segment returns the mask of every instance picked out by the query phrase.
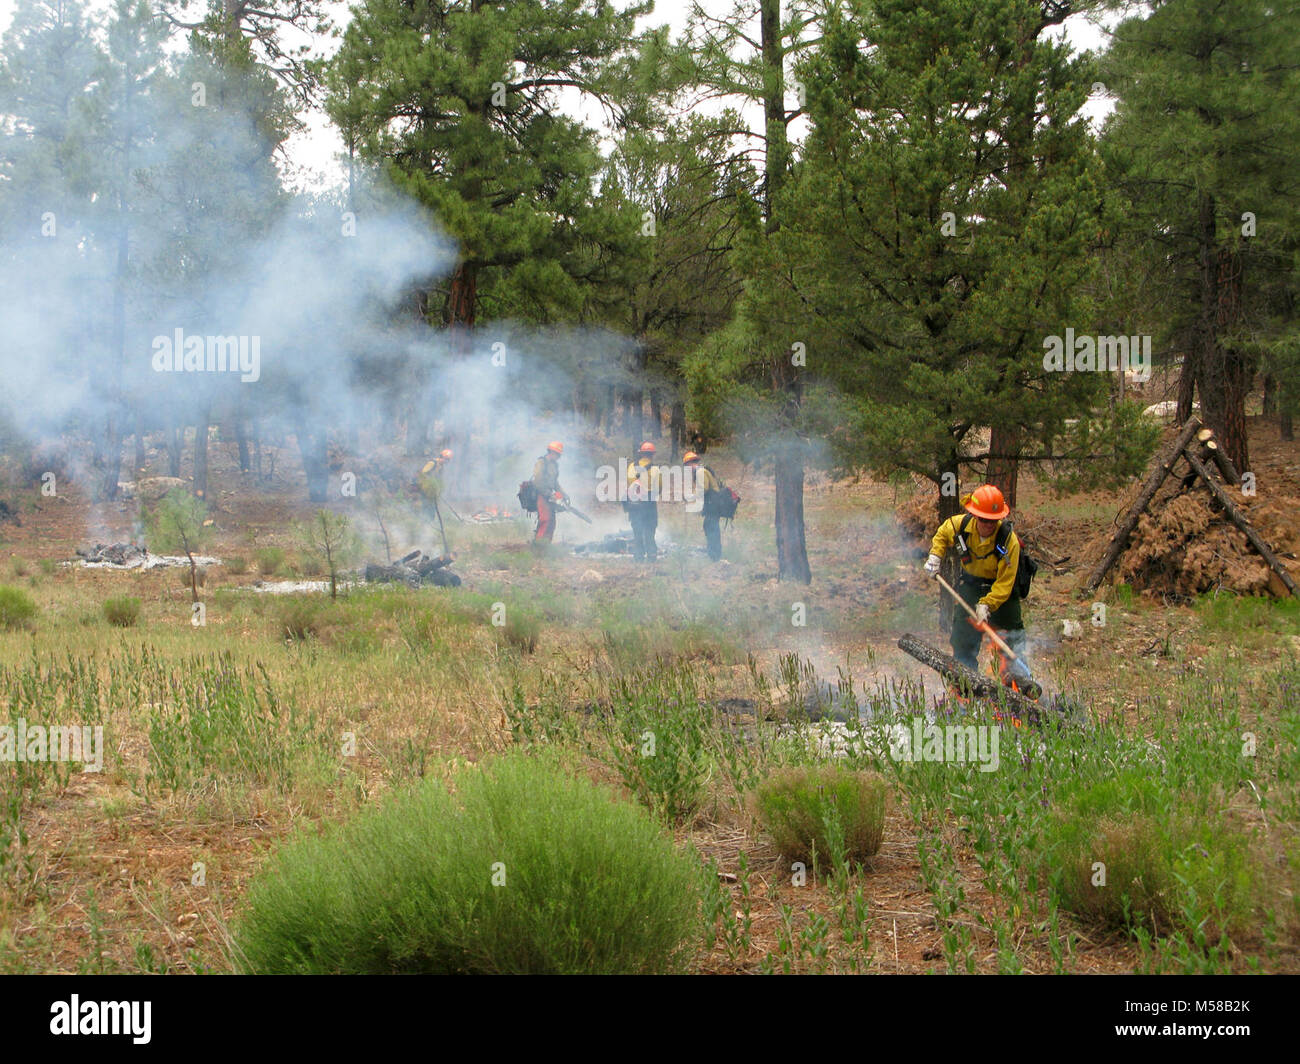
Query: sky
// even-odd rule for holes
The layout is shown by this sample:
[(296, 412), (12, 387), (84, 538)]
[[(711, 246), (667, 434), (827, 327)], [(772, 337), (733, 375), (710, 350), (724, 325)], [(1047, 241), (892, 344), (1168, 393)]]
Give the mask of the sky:
[[(342, 183), (343, 170), (340, 159), (343, 144), (322, 111), (317, 108), (300, 114), (306, 128), (287, 142), (282, 166), (288, 185), (299, 190), (319, 190)], [(1106, 31), (1081, 14), (1067, 20), (1062, 30), (1077, 50), (1105, 48)], [(692, 0), (656, 0), (654, 13), (643, 21), (646, 26), (668, 24), (676, 36), (684, 30)], [(1086, 105), (1084, 113), (1094, 122), (1105, 116), (1112, 105), (1103, 97), (1097, 96)], [(703, 0), (705, 10), (722, 16), (734, 7), (734, 0)], [(7, 29), (12, 17), (16, 0), (0, 0), (0, 33)], [(336, 21), (343, 25), (348, 16), (348, 4), (339, 0), (332, 5), (337, 10)], [(599, 113), (595, 111), (583, 115), (594, 124), (599, 124)], [(323, 42), (327, 52), (337, 48), (337, 41)], [(107, 0), (96, 0), (91, 7), (108, 8)]]

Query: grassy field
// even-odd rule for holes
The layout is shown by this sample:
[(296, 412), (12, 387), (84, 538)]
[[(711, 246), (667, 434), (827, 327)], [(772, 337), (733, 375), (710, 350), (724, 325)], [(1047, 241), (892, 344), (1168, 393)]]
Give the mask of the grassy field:
[[(698, 873), (699, 897), (684, 952), (664, 948), (665, 965), (701, 972), (1200, 972), (1300, 970), (1300, 754), (1300, 613), (1295, 604), (1221, 596), (1184, 604), (1151, 601), (1120, 585), (1100, 593), (1107, 623), (1094, 625), (1094, 598), (1074, 595), (1077, 574), (1045, 572), (1026, 607), (1034, 663), (1051, 690), (1088, 706), (1085, 726), (1018, 730), (975, 714), (960, 723), (1000, 728), (1000, 765), (897, 760), (889, 737), (931, 708), (937, 680), (894, 647), (905, 630), (944, 647), (933, 590), (917, 574), (916, 545), (892, 520), (897, 496), (884, 486), (817, 484), (807, 495), (813, 586), (777, 585), (771, 553), (771, 493), (751, 482), (741, 520), (725, 537), (726, 565), (708, 565), (697, 519), (666, 513), (659, 538), (676, 546), (649, 570), (624, 559), (582, 558), (560, 544), (546, 557), (532, 555), (524, 525), (451, 525), (461, 589), (345, 586), (337, 603), (320, 594), (270, 595), (249, 587), (264, 575), (319, 577), (271, 513), (259, 532), (231, 509), (210, 551), (229, 562), (208, 571), (200, 625), (176, 571), (117, 572), (62, 565), (76, 544), (41, 532), (37, 516), (6, 547), (0, 604), (0, 696), (9, 722), (103, 726), (103, 771), (50, 762), (0, 765), (0, 970), (7, 972), (223, 972), (247, 968), (244, 936), (261, 881), (285, 845), (445, 786), (458, 795), (501, 755), (540, 759), (639, 810)], [(835, 732), (800, 718), (813, 677), (832, 683), (872, 710), (871, 721)], [(769, 815), (810, 815), (825, 852), (796, 864)], [(586, 964), (550, 942), (526, 959), (494, 958), (473, 970), (534, 966)], [(819, 777), (829, 763), (862, 782), (872, 800), (816, 798), (841, 789)], [(1086, 508), (1055, 502), (1054, 518), (1083, 536)], [(320, 889), (321, 912), (339, 908), (337, 883)], [(755, 794), (780, 779), (784, 805)], [(366, 829), (387, 853), (382, 817)], [(1064, 619), (1080, 621), (1079, 636), (1062, 638)], [(561, 536), (583, 538), (571, 519)], [(524, 779), (519, 794), (548, 785)]]

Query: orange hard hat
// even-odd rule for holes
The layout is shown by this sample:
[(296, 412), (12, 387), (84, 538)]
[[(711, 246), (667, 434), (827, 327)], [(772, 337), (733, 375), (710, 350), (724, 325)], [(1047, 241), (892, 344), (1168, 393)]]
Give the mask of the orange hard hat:
[(443, 460), (449, 460), (453, 458), (453, 453), (451, 449), (445, 449), (440, 452), (440, 458)]
[(563, 443), (559, 441), (554, 441), (548, 444), (547, 450), (561, 456), (564, 449)]
[(647, 441), (640, 444), (639, 453), (644, 454), (655, 454), (655, 445), (651, 442)]
[(991, 520), (1000, 520), (1009, 515), (1010, 511), (1000, 490), (992, 484), (983, 484), (963, 500), (963, 508), (975, 517)]
[(693, 451), (689, 451), (684, 454), (683, 459), (684, 463), (688, 464), (694, 462), (699, 462), (700, 460), (699, 455)]

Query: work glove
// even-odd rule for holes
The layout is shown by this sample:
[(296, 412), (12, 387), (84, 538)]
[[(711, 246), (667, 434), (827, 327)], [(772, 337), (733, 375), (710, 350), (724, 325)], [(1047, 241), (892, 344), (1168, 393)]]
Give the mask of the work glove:
[(976, 616), (979, 623), (988, 624), (991, 612), (989, 606), (985, 603), (978, 603), (976, 607)]
[(937, 577), (940, 571), (941, 564), (941, 560), (939, 556), (931, 553), (924, 565), (924, 571), (932, 577)]

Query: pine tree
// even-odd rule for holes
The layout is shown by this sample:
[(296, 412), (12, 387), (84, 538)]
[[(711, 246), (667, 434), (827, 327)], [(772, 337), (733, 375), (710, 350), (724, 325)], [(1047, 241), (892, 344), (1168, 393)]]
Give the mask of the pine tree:
[[(329, 113), (362, 158), (379, 162), (395, 185), (428, 209), (459, 245), (459, 257), (447, 284), (421, 293), (416, 310), (420, 319), (439, 322), (450, 330), (454, 352), (466, 357), (484, 293), (491, 288), (515, 305), (531, 304), (537, 314), (575, 316), (592, 259), (583, 248), (629, 231), (626, 225), (600, 216), (593, 208), (592, 185), (602, 163), (594, 131), (564, 114), (558, 98), (565, 90), (610, 110), (617, 125), (638, 120), (645, 96), (634, 91), (639, 39), (634, 20), (651, 9), (646, 2), (618, 10), (604, 0), (512, 0), (503, 3), (486, 0), (367, 0), (356, 8), (330, 72)], [(444, 410), (458, 456), (457, 476), (470, 469), (467, 426), (450, 405)], [(425, 432), (422, 421), (408, 436), (408, 446), (419, 443)]]
[(1244, 407), (1263, 353), (1271, 352), (1272, 367), (1290, 376), (1286, 290), (1294, 291), (1296, 275), (1295, 235), (1300, 217), (1300, 186), (1296, 146), (1300, 131), (1300, 66), (1296, 62), (1300, 7), (1263, 0), (1237, 0), (1229, 5), (1208, 0), (1168, 0), (1154, 5), (1148, 16), (1128, 19), (1115, 28), (1115, 44), (1106, 56), (1104, 81), (1120, 102), (1105, 131), (1109, 162), (1133, 205), (1128, 216), (1146, 254), (1169, 261), (1174, 282), (1156, 308), (1170, 344), (1185, 351), (1178, 397), (1178, 417), (1185, 420), (1198, 393), (1204, 417), (1240, 469), (1250, 469)]
[(940, 487), (940, 517), (958, 512), (963, 471), (992, 457), (976, 443), (985, 426), (1015, 440), (1014, 460), (1089, 457), (1075, 472), (1115, 479), (1141, 464), (1146, 441), (1130, 405), (1099, 411), (1106, 384), (1098, 372), (1052, 372), (1044, 360), (1044, 342), (1071, 327), (1086, 332), (1096, 311), (1081, 294), (1104, 217), (1094, 150), (1078, 111), (1091, 85), (1090, 69), (1066, 45), (1040, 38), (1044, 18), (1037, 3), (1018, 0), (865, 0), (828, 19), (820, 48), (800, 69), (814, 127), (780, 210), (781, 228), (749, 251), (762, 279), (751, 289), (754, 329), (803, 344), (808, 389), (804, 425), (825, 435), (835, 464), (843, 470), (920, 474)]

